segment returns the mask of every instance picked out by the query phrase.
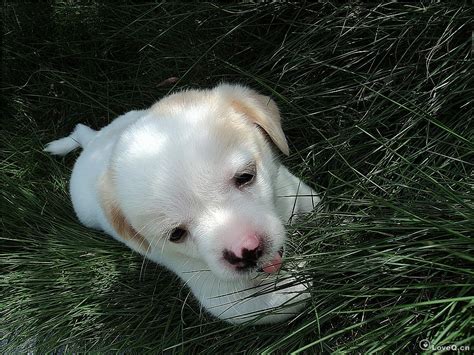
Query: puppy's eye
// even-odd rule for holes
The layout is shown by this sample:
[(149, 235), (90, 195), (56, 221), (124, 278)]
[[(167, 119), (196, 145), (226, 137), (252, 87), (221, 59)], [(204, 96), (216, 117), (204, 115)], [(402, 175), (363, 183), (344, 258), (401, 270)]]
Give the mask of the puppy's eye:
[(183, 242), (187, 234), (187, 233), (186, 229), (179, 227), (172, 230), (172, 232), (170, 234), (169, 239), (171, 242), (178, 243)]
[(251, 184), (253, 182), (255, 175), (256, 174), (248, 173), (241, 173), (243, 174), (239, 174), (234, 177), (234, 180), (237, 187), (240, 187)]

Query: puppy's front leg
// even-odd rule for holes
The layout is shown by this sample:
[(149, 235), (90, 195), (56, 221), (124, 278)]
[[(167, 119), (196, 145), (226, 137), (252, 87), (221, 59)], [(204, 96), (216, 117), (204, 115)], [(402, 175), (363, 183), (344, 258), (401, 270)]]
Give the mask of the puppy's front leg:
[(224, 281), (217, 278), (210, 272), (204, 272), (199, 278), (188, 280), (187, 284), (191, 289), (205, 309), (215, 316), (231, 323), (237, 324), (252, 320), (254, 320), (254, 324), (263, 324), (280, 322), (293, 317), (300, 312), (305, 305), (305, 300), (310, 296), (306, 285), (289, 278), (277, 282), (273, 276), (261, 277), (257, 279), (233, 282)]

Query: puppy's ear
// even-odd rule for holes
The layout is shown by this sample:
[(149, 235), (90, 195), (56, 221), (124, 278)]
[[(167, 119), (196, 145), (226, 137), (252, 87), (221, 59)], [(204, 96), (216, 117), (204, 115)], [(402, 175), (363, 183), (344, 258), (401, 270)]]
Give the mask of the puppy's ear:
[(281, 120), (279, 110), (275, 102), (269, 97), (261, 95), (249, 88), (239, 85), (221, 84), (214, 89), (217, 94), (224, 96), (226, 100), (229, 100), (232, 108), (237, 112), (242, 114), (265, 131), (273, 142), (285, 155), (289, 155), (289, 149), (287, 141), (281, 126)]
[(112, 173), (109, 168), (99, 181), (99, 189), (98, 187), (100, 202), (106, 217), (112, 227), (122, 240), (126, 244), (130, 246), (135, 250), (143, 254), (146, 254), (150, 247), (150, 243), (129, 224), (120, 208), (114, 192), (114, 183), (112, 177)]

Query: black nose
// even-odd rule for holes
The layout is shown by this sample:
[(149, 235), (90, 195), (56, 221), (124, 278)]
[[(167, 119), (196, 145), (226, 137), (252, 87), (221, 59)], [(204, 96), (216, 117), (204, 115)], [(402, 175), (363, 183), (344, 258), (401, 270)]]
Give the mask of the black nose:
[(242, 251), (242, 257), (235, 256), (235, 253), (229, 250), (224, 250), (223, 255), (224, 259), (232, 265), (234, 265), (237, 270), (243, 270), (251, 268), (257, 266), (257, 262), (259, 258), (263, 255), (263, 246), (260, 246), (252, 250), (244, 249)]

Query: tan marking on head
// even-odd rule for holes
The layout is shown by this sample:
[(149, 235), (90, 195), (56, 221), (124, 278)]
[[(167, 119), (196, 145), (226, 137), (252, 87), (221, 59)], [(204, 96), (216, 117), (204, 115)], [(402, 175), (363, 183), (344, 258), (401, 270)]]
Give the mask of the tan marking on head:
[(260, 127), (270, 139), (285, 155), (289, 155), (289, 147), (284, 133), (281, 126), (281, 119), (278, 107), (274, 101), (269, 97), (258, 94), (257, 92), (247, 87), (239, 85), (221, 84), (211, 90), (192, 90), (179, 92), (165, 97), (158, 101), (150, 108), (150, 112), (155, 113), (158, 117), (164, 115), (175, 115), (194, 106), (206, 106), (210, 108), (214, 108), (216, 113), (223, 112), (230, 107), (235, 112), (243, 116), (253, 123)]
[(285, 155), (289, 155), (289, 149), (287, 141), (281, 126), (281, 120), (278, 108), (276, 104), (271, 98), (261, 95), (250, 89), (243, 91), (237, 86), (235, 90), (235, 95), (230, 94), (230, 105), (235, 111), (241, 113), (249, 120), (262, 128), (268, 135), (273, 142)]
[(101, 177), (99, 184), (100, 203), (109, 222), (116, 232), (120, 236), (126, 241), (131, 242), (138, 251), (145, 255), (150, 248), (150, 244), (143, 236), (134, 229), (126, 219), (121, 210), (115, 196), (111, 170), (110, 169)]
[(208, 105), (215, 105), (215, 98), (210, 94), (210, 90), (189, 90), (172, 94), (163, 98), (150, 107), (150, 111), (160, 116), (160, 115), (175, 114), (181, 110), (187, 109), (191, 106), (196, 105), (203, 105), (204, 103)]
[[(216, 137), (220, 143), (229, 146), (236, 146), (243, 140), (249, 141), (255, 132), (254, 127), (249, 126), (247, 122), (241, 120), (241, 116), (242, 112), (235, 112), (235, 109), (229, 112), (229, 100), (225, 99), (223, 101), (219, 94), (212, 90), (189, 90), (172, 94), (163, 98), (154, 104), (154, 105), (149, 109), (159, 117), (163, 115), (175, 115), (180, 112), (186, 110), (192, 110), (193, 107), (203, 106), (208, 108), (210, 115), (216, 118), (210, 123), (208, 129), (216, 132)], [(276, 111), (278, 111), (275, 104)]]

